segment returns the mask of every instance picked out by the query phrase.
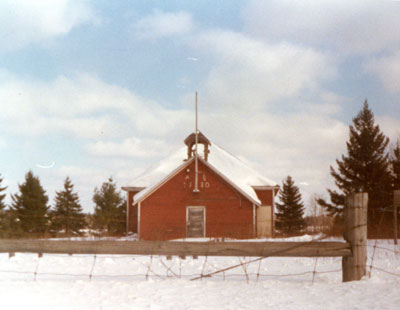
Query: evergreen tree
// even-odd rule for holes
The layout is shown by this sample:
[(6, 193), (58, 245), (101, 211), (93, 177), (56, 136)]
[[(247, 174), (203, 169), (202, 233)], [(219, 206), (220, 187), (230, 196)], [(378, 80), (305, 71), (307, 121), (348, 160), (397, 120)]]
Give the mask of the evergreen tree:
[(74, 186), (68, 176), (64, 183), (64, 190), (57, 192), (56, 193), (54, 210), (52, 212), (52, 217), (51, 230), (57, 232), (64, 231), (66, 235), (75, 234), (80, 234), (80, 231), (87, 226), (84, 213), (80, 204), (78, 194), (73, 192), (73, 188)]
[(276, 203), (278, 213), (276, 214), (278, 222), (278, 226), (284, 233), (288, 234), (292, 234), (300, 231), (304, 226), (304, 221), (303, 217), (304, 211), (304, 206), (299, 188), (295, 185), (293, 180), (291, 176), (287, 176), (286, 180), (283, 181), (283, 186), (279, 193), (279, 200), (283, 203)]
[(398, 140), (396, 144), (391, 153), (390, 160), (392, 173), (393, 181), (393, 189), (396, 190), (400, 190), (400, 141)]
[(5, 209), (6, 205), (4, 199), (5, 201), (6, 193), (2, 194), (6, 189), (8, 187), (2, 187), (1, 182), (2, 184), (3, 179), (0, 173), (0, 235), (3, 235), (5, 228), (5, 218), (6, 214), (5, 213)]
[(331, 204), (322, 199), (317, 200), (319, 204), (327, 209), (331, 215), (335, 215), (337, 220), (341, 220), (346, 196), (351, 193), (358, 192), (367, 192), (369, 196), (368, 211), (368, 225), (370, 230), (372, 224), (378, 224), (380, 217), (380, 213), (385, 208), (390, 206), (391, 198), (391, 192), (389, 164), (388, 157), (386, 150), (389, 140), (380, 130), (379, 126), (374, 124), (374, 116), (368, 105), (366, 99), (362, 109), (353, 120), (353, 124), (349, 128), (349, 140), (346, 144), (347, 148), (347, 155), (342, 155), (341, 160), (337, 159), (337, 170), (330, 166), (331, 174), (339, 191), (327, 189), (330, 196)]
[(24, 233), (23, 232), (20, 224), (16, 214), (12, 209), (6, 209), (8, 210), (3, 210), (3, 216), (1, 222), (0, 236), (4, 238), (9, 238), (22, 237)]
[(11, 207), (22, 231), (26, 233), (30, 233), (41, 234), (45, 232), (48, 226), (48, 205), (47, 207), (48, 198), (40, 183), (39, 178), (33, 175), (32, 171), (29, 171), (25, 176), (25, 182), (19, 186), (19, 194), (12, 195), (12, 205)]
[(116, 188), (116, 184), (114, 183), (112, 178), (109, 178), (108, 182), (104, 182), (100, 189), (95, 188), (93, 199), (95, 206), (94, 214), (93, 216), (94, 228), (101, 229), (105, 229), (108, 234), (116, 234), (125, 232), (126, 218), (126, 202), (124, 198), (122, 198), (121, 194)]
[(6, 196), (5, 192), (4, 194), (1, 193), (5, 191), (7, 187), (2, 187), (1, 184), (3, 182), (3, 178), (1, 177), (1, 173), (0, 175), (0, 213), (1, 215), (1, 211), (6, 207), (5, 203), (6, 202), (4, 201)]

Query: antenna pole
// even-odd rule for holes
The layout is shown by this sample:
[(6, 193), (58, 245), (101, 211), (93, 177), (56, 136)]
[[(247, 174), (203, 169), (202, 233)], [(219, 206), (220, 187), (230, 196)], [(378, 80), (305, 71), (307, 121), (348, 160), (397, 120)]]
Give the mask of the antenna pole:
[(194, 192), (199, 192), (198, 185), (198, 114), (197, 110), (198, 102), (198, 94), (196, 90), (195, 95), (195, 183)]

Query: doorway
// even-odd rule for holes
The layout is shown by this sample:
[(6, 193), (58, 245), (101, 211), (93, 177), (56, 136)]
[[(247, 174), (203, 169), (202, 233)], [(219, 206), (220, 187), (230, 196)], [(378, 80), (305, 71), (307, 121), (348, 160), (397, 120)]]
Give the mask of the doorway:
[(188, 206), (186, 210), (186, 228), (187, 226), (186, 233), (187, 237), (205, 237), (205, 225), (206, 211), (204, 206)]

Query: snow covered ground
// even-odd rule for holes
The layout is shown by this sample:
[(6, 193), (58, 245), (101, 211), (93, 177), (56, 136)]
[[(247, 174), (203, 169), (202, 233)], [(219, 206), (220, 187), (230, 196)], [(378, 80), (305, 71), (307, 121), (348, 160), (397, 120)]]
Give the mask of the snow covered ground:
[(255, 258), (219, 257), (205, 257), (180, 259), (174, 256), (171, 261), (163, 257), (134, 256), (84, 255), (56, 255), (44, 254), (41, 258), (33, 254), (17, 254), (9, 259), (8, 254), (0, 254), (0, 299), (2, 309), (109, 309), (264, 309), (268, 307), (272, 309), (400, 309), (400, 247), (393, 246), (393, 241), (385, 240), (370, 240), (368, 250), (368, 266), (372, 264), (371, 277), (365, 277), (362, 281), (341, 283), (341, 258), (268, 258), (199, 280), (190, 281), (197, 276), (234, 265), (238, 265)]

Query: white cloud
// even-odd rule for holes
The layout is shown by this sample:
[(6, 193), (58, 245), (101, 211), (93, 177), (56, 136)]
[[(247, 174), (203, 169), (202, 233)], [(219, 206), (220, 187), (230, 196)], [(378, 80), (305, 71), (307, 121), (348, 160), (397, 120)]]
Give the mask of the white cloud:
[(254, 109), (258, 107), (264, 107), (274, 101), (291, 98), (296, 98), (303, 93), (318, 90), (322, 82), (326, 81), (335, 76), (336, 72), (334, 61), (326, 54), (320, 53), (310, 48), (305, 48), (287, 43), (271, 44), (238, 33), (225, 31), (211, 31), (201, 34), (192, 41), (193, 47), (201, 50), (205, 53), (213, 55), (216, 59), (216, 65), (211, 71), (204, 86), (209, 97), (207, 101), (218, 104), (225, 103), (246, 109)]
[(368, 54), (400, 45), (400, 7), (398, 3), (391, 1), (357, 0), (351, 1), (341, 0), (319, 1), (321, 0), (301, 1), (280, 0), (266, 1), (252, 0), (243, 13), (246, 31), (265, 40), (274, 41), (286, 41), (319, 47), (333, 49), (341, 53), (352, 54)]
[(190, 13), (182, 11), (176, 12), (163, 12), (156, 9), (152, 14), (144, 17), (138, 20), (133, 26), (135, 36), (140, 39), (155, 39), (159, 38), (175, 36), (185, 34), (189, 32), (193, 29), (193, 22)]
[(265, 175), (279, 183), (288, 175), (309, 184), (304, 190), (310, 194), (314, 192), (325, 192), (326, 188), (331, 186), (331, 178), (329, 174), (329, 167), (345, 150), (345, 143), (348, 138), (348, 126), (342, 122), (335, 119), (334, 115), (319, 112), (313, 109), (311, 104), (300, 112), (281, 114), (267, 112), (245, 113), (239, 110), (214, 113), (212, 116), (201, 115), (200, 118), (204, 126), (200, 128), (211, 139), (234, 154), (241, 156), (257, 163), (257, 169)]
[(389, 56), (378, 58), (371, 59), (366, 65), (366, 69), (370, 72), (377, 75), (380, 80), (385, 88), (389, 91), (393, 93), (400, 93), (400, 49), (397, 52)]
[(5, 131), (27, 135), (39, 135), (49, 133), (68, 133), (80, 138), (102, 139), (107, 138), (126, 138), (138, 135), (147, 135), (157, 137), (164, 137), (177, 129), (185, 127), (189, 120), (187, 111), (179, 110), (174, 111), (166, 109), (154, 102), (141, 98), (128, 90), (117, 86), (107, 84), (95, 77), (85, 74), (80, 74), (74, 77), (67, 77), (61, 76), (52, 81), (48, 82), (33, 80), (23, 80), (9, 74), (4, 74), (0, 79), (0, 100), (2, 104), (2, 111), (0, 118)]
[(341, 106), (344, 102), (349, 101), (349, 100), (350, 99), (345, 97), (329, 91), (325, 91), (321, 92), (321, 99), (318, 105), (317, 104), (313, 107), (316, 109), (320, 112), (328, 114), (336, 114), (342, 111)]
[(397, 140), (400, 140), (400, 120), (388, 115), (384, 115), (386, 116), (379, 116), (375, 117), (376, 121), (376, 122), (380, 127), (381, 131), (387, 136), (389, 137), (392, 143), (396, 143)]
[(337, 59), (328, 53), (322, 53), (314, 49), (286, 42), (270, 43), (245, 34), (228, 31), (215, 30), (201, 33), (191, 41), (192, 48), (205, 54), (202, 58), (214, 56), (215, 64), (200, 89), (200, 110), (205, 112), (200, 115), (201, 130), (217, 143), (225, 147), (234, 154), (242, 156), (256, 162), (259, 170), (279, 183), (286, 175), (292, 175), (295, 179), (310, 184), (306, 191), (323, 192), (330, 183), (329, 166), (343, 153), (348, 135), (348, 126), (339, 120), (337, 114), (342, 111), (342, 107), (350, 99), (325, 89), (325, 84), (337, 77)]
[[(41, 169), (36, 167), (32, 169), (35, 175), (39, 176), (42, 185), (49, 197), (49, 204), (54, 205), (54, 199), (56, 191), (60, 191), (63, 187), (65, 179), (68, 175), (74, 185), (74, 189), (79, 195), (81, 204), (86, 212), (93, 212), (93, 208), (94, 204), (92, 200), (95, 187), (100, 188), (102, 184), (112, 177), (117, 186), (117, 190), (124, 194), (126, 193), (121, 190), (121, 186), (129, 185), (129, 181), (135, 176), (142, 171), (135, 163), (135, 160), (127, 162), (122, 160), (116, 161), (105, 160), (107, 161), (99, 161), (94, 165), (86, 166), (81, 164), (77, 161), (70, 165), (60, 165), (56, 164), (52, 169)], [(16, 184), (21, 183), (23, 179), (23, 174), (18, 181), (9, 182), (10, 186), (10, 192), (14, 193), (18, 191)], [(2, 185), (8, 185), (6, 182)], [(12, 181), (8, 179), (4, 181)]]
[[(284, 170), (290, 170), (295, 167), (299, 169), (311, 169), (309, 165), (304, 166), (300, 164), (306, 160), (322, 159), (331, 158), (334, 153), (343, 149), (347, 136), (348, 126), (329, 115), (316, 113), (311, 109), (291, 114), (256, 113), (249, 119), (239, 111), (230, 114), (226, 117), (220, 114), (207, 121), (206, 126), (213, 136), (219, 137), (219, 141), (225, 141), (235, 154), (241, 154), (249, 158), (256, 158), (259, 162), (267, 161), (283, 167), (286, 163), (291, 162)], [(224, 123), (223, 128), (218, 124)], [(300, 165), (293, 165), (296, 161)]]
[(141, 139), (134, 137), (125, 139), (121, 142), (116, 142), (110, 141), (108, 142), (100, 141), (87, 145), (86, 149), (92, 156), (109, 157), (143, 157), (147, 158), (152, 157), (159, 157), (160, 155), (164, 155), (171, 151), (170, 147), (168, 146), (167, 141), (163, 140), (149, 139)]
[(34, 169), (34, 173), (39, 176), (42, 184), (49, 198), (49, 204), (54, 206), (54, 199), (56, 191), (63, 189), (63, 185), (66, 177), (69, 176), (74, 186), (74, 191), (78, 193), (82, 207), (83, 207), (85, 212), (93, 212), (93, 204), (92, 199), (95, 187), (100, 187), (103, 182), (107, 181), (111, 174), (109, 174), (108, 167), (104, 167), (101, 169), (96, 169), (92, 167), (87, 167), (68, 165), (56, 166), (51, 169)]
[(82, 24), (97, 22), (98, 20), (90, 6), (85, 2), (74, 0), (7, 0), (0, 2), (0, 51), (11, 51), (22, 47), (31, 43), (41, 42), (47, 39), (66, 34), (73, 28)]
[(102, 98), (101, 83), (94, 85), (93, 80), (84, 76), (80, 76), (76, 80), (60, 77), (54, 81), (48, 83), (34, 80), (21, 80), (10, 75), (5, 78), (0, 80), (0, 96), (2, 103), (3, 112), (0, 116), (6, 125), (6, 130), (12, 132), (18, 132), (22, 134), (37, 135), (51, 132), (68, 131), (83, 136), (91, 136), (97, 133), (99, 135), (102, 131), (108, 133), (112, 131), (110, 122), (105, 115), (97, 118), (91, 117), (90, 113), (102, 111), (107, 108), (108, 104), (106, 101), (112, 94), (108, 97)]

